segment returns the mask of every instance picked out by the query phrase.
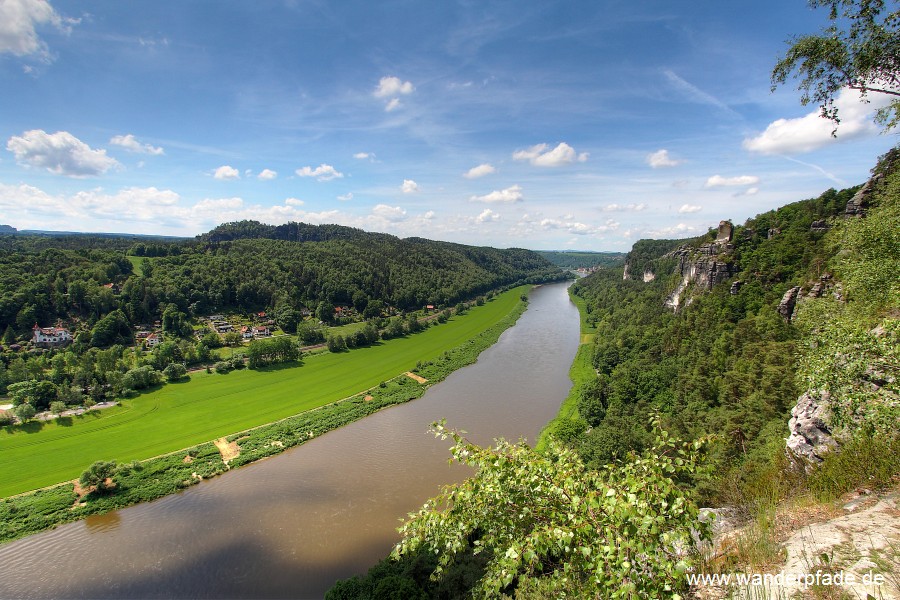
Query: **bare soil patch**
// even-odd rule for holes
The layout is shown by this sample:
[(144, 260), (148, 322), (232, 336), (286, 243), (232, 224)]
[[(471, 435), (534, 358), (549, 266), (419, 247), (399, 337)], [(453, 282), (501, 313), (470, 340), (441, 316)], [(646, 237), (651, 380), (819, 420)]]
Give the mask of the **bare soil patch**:
[(240, 455), (240, 449), (237, 442), (228, 442), (227, 438), (223, 437), (214, 441), (214, 443), (221, 455), (223, 461), (227, 466), (228, 462), (236, 458)]
[(416, 381), (421, 384), (425, 384), (428, 380), (412, 372), (406, 372), (405, 374), (410, 378)]

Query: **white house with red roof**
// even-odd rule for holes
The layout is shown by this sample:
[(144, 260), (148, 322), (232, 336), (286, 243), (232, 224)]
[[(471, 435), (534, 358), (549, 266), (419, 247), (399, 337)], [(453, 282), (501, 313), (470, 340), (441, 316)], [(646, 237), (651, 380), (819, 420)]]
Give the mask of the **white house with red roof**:
[(36, 323), (33, 328), (33, 335), (32, 344), (43, 347), (58, 347), (70, 343), (73, 338), (68, 329), (61, 327), (50, 327), (42, 328)]

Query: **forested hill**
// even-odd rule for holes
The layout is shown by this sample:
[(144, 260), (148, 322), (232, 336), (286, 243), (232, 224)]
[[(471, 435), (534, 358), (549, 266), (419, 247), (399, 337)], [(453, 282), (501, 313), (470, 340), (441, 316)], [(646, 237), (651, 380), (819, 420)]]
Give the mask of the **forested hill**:
[(299, 222), (291, 222), (280, 225), (270, 225), (251, 220), (244, 220), (235, 222), (223, 223), (212, 230), (196, 237), (202, 242), (218, 242), (245, 239), (270, 239), (300, 242), (318, 242), (343, 239), (347, 240), (365, 238), (372, 239), (376, 238), (393, 237), (386, 234), (371, 233), (355, 228), (333, 224), (315, 225)]
[(322, 302), (355, 307), (361, 314), (370, 302), (403, 310), (420, 308), (427, 304), (447, 306), (493, 290), (520, 283), (555, 280), (565, 277), (562, 271), (532, 251), (517, 249), (495, 249), (371, 233), (335, 225), (316, 226), (299, 223), (276, 226), (247, 221), (224, 225), (193, 240), (133, 240), (79, 236), (0, 236), (0, 333), (10, 329), (12, 338), (28, 337), (35, 322), (45, 326), (61, 321), (69, 327), (91, 328), (98, 319), (118, 309), (130, 324), (151, 323), (167, 312), (193, 318), (222, 311), (313, 310)]
[[(659, 413), (673, 432), (689, 440), (705, 434), (717, 434), (716, 475), (706, 486), (707, 501), (730, 502), (768, 466), (783, 458), (791, 409), (805, 391), (831, 389), (831, 416), (841, 415), (836, 381), (847, 374), (840, 386), (852, 390), (854, 420), (866, 420), (860, 399), (867, 370), (896, 370), (896, 360), (879, 355), (897, 326), (898, 280), (897, 211), (900, 182), (900, 152), (892, 151), (877, 164), (872, 180), (861, 189), (828, 190), (819, 197), (789, 204), (734, 226), (728, 221), (703, 236), (687, 240), (644, 240), (635, 244), (623, 269), (606, 269), (578, 281), (572, 291), (586, 303), (587, 321), (597, 329), (589, 360), (596, 375), (578, 389), (578, 414), (553, 426), (593, 466), (648, 445), (650, 416)], [(834, 362), (847, 355), (859, 357), (858, 374)], [(849, 339), (858, 340), (853, 349), (839, 347)], [(875, 388), (883, 396), (890, 385), (879, 383)], [(846, 420), (828, 424), (831, 429), (850, 423)], [(826, 339), (835, 341), (823, 354)]]

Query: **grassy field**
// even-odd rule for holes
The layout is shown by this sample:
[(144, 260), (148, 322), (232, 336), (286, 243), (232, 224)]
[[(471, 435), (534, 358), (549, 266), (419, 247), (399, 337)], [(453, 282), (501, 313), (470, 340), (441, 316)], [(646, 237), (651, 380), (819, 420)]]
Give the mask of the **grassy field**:
[(525, 288), (517, 288), (496, 297), (493, 301), (416, 335), (382, 342), (375, 346), (338, 354), (325, 353), (307, 357), (301, 367), (253, 371), (236, 371), (226, 375), (194, 373), (190, 382), (168, 385), (130, 400), (124, 400), (120, 407), (91, 412), (84, 416), (0, 430), (0, 498), (75, 478), (95, 460), (138, 460), (170, 452), (321, 406), (377, 385), (382, 381), (415, 367), (417, 362), (434, 360), (446, 350), (462, 344), (512, 311)]

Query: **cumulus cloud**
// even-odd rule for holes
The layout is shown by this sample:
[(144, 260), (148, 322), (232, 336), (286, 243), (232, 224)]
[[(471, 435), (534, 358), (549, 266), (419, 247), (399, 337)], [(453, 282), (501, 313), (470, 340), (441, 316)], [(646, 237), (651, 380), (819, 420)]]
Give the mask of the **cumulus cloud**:
[(730, 187), (750, 185), (756, 185), (759, 181), (759, 177), (746, 175), (725, 178), (717, 174), (708, 178), (705, 184), (705, 188), (724, 187)]
[(333, 166), (324, 163), (314, 169), (308, 165), (294, 171), (299, 177), (313, 177), (320, 181), (329, 181), (335, 179), (344, 177), (343, 173), (336, 170)]
[(372, 215), (390, 222), (399, 222), (406, 218), (406, 211), (399, 206), (393, 207), (383, 204), (379, 204), (372, 208)]
[(572, 220), (568, 215), (562, 219), (554, 219), (548, 218), (542, 219), (539, 223), (542, 228), (546, 230), (562, 230), (574, 235), (592, 235), (606, 232), (618, 229), (619, 223), (613, 220), (607, 220), (603, 225), (592, 225)]
[(378, 85), (373, 93), (375, 97), (380, 98), (395, 97), (401, 95), (406, 95), (411, 93), (416, 89), (410, 81), (405, 81), (393, 76), (381, 77)]
[(698, 212), (702, 210), (702, 206), (696, 205), (684, 204), (678, 209), (678, 213), (683, 213), (681, 214), (689, 213), (693, 213)]
[(605, 206), (601, 209), (605, 212), (639, 212), (645, 210), (647, 206), (645, 203), (632, 203), (624, 205), (614, 203)]
[(0, 3), (0, 53), (8, 53), (18, 56), (35, 56), (42, 60), (49, 61), (50, 57), (46, 44), (39, 39), (36, 28), (42, 25), (50, 25), (64, 31), (78, 20), (62, 18), (46, 0), (5, 0)]
[(471, 196), (469, 201), (491, 203), (515, 203), (523, 200), (522, 188), (518, 185), (514, 185), (510, 187), (502, 190), (496, 190), (482, 196)]
[(409, 179), (405, 179), (402, 184), (401, 187), (402, 192), (406, 194), (415, 193), (419, 192), (419, 188), (417, 183), (413, 180)]
[(676, 237), (684, 237), (688, 235), (692, 235), (699, 231), (698, 227), (683, 223), (679, 223), (669, 227), (658, 229), (644, 230), (645, 234), (655, 238)]
[(482, 177), (496, 172), (495, 167), (488, 163), (484, 163), (470, 169), (465, 173), (464, 172), (463, 177), (470, 179), (474, 179)]
[(25, 131), (21, 136), (12, 136), (7, 143), (7, 149), (13, 153), (19, 163), (35, 167), (44, 168), (53, 173), (78, 178), (101, 175), (110, 169), (121, 166), (116, 160), (106, 155), (106, 151), (102, 149), (94, 150), (71, 134), (63, 131), (49, 134), (42, 130)]
[(257, 178), (261, 180), (274, 180), (277, 176), (277, 172), (273, 170), (266, 168), (257, 175)]
[(512, 156), (514, 160), (525, 161), (529, 161), (532, 165), (544, 167), (556, 167), (561, 166), (575, 162), (585, 162), (588, 158), (588, 153), (578, 153), (570, 146), (563, 141), (553, 149), (549, 149), (549, 145), (544, 143), (533, 146), (525, 150), (517, 150)]
[(759, 135), (743, 140), (743, 146), (746, 150), (762, 154), (779, 154), (806, 153), (834, 143), (863, 136), (878, 134), (878, 129), (871, 118), (873, 112), (889, 103), (890, 98), (881, 94), (870, 94), (866, 97), (870, 102), (863, 102), (857, 90), (843, 89), (834, 102), (841, 120), (836, 132), (837, 138), (831, 134), (835, 127), (832, 121), (822, 118), (818, 109), (802, 117), (791, 119), (779, 119), (773, 122)]
[(352, 200), (354, 196), (352, 192), (348, 192), (347, 194), (337, 196), (337, 200), (344, 202)]
[(671, 158), (667, 149), (661, 149), (648, 155), (645, 160), (648, 165), (654, 169), (658, 168), (673, 167), (683, 163), (685, 161)]
[(373, 160), (375, 159), (375, 155), (374, 153), (362, 152), (358, 152), (353, 155), (354, 158), (361, 160), (366, 160), (368, 159)]
[(214, 178), (220, 180), (232, 180), (240, 178), (240, 174), (238, 170), (228, 165), (224, 165), (217, 168), (214, 173)]
[(485, 209), (476, 217), (475, 221), (479, 223), (495, 222), (500, 220), (500, 215), (490, 209)]
[(269, 206), (246, 203), (241, 197), (221, 198), (207, 198), (187, 206), (176, 192), (166, 189), (129, 187), (112, 193), (99, 189), (87, 190), (71, 195), (52, 195), (29, 185), (10, 186), (0, 183), (0, 210), (12, 220), (27, 227), (40, 227), (46, 229), (71, 229), (71, 222), (77, 222), (84, 231), (125, 231), (157, 234), (167, 232), (183, 235), (193, 235), (223, 222), (249, 220), (278, 224), (290, 221), (302, 221), (316, 224), (342, 222), (355, 226), (365, 225), (365, 219), (357, 218), (334, 211), (309, 212), (301, 210), (302, 201), (295, 198), (287, 198), (284, 204)]
[(164, 155), (164, 150), (160, 147), (155, 147), (150, 144), (140, 143), (133, 134), (127, 134), (125, 135), (117, 135), (110, 139), (110, 143), (121, 147), (130, 152), (134, 153), (156, 155)]

